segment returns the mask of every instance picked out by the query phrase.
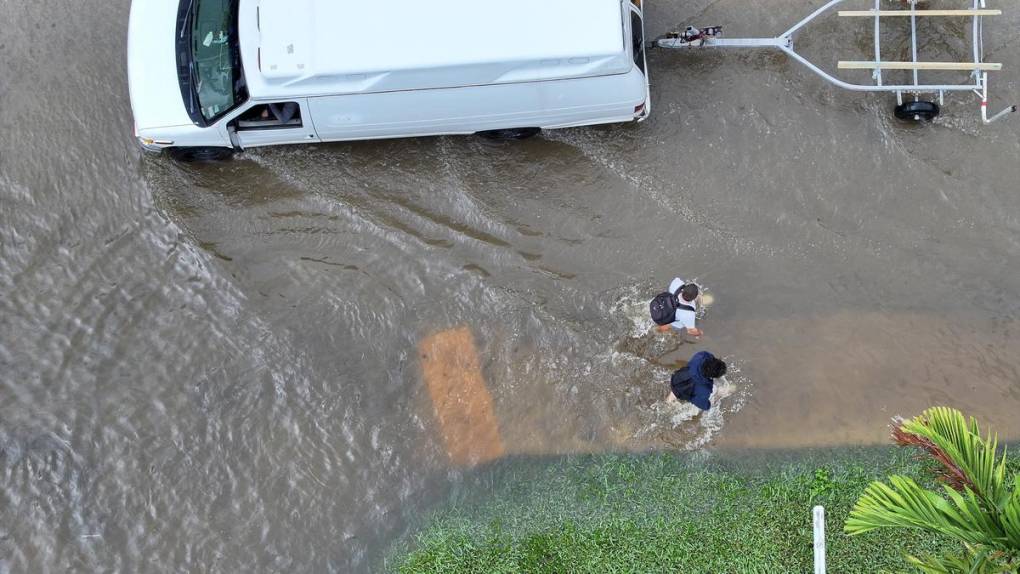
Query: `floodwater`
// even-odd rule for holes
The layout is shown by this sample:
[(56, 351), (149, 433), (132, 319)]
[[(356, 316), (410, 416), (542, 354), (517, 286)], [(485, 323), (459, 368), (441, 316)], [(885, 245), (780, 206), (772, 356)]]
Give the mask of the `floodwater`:
[[(0, 3), (0, 356), (0, 572), (345, 572), (375, 569), (386, 545), (464, 469), (451, 463), (422, 374), (417, 345), (438, 333), (471, 331), (484, 412), (494, 417), (506, 455), (713, 447), (789, 447), (883, 442), (888, 418), (936, 404), (957, 405), (1011, 438), (1020, 438), (1020, 118), (982, 127), (970, 96), (949, 97), (946, 114), (931, 126), (905, 126), (892, 119), (890, 96), (840, 92), (775, 53), (650, 53), (654, 115), (644, 124), (558, 131), (525, 142), (497, 143), (466, 137), (260, 149), (223, 165), (183, 165), (142, 154), (133, 142), (124, 57), (128, 2), (11, 1)], [(724, 24), (730, 36), (779, 33), (812, 7), (781, 0), (648, 2), (649, 38), (679, 23)], [(676, 274), (701, 281), (716, 300), (702, 319), (707, 336), (698, 344), (650, 334), (645, 305)], [(670, 366), (707, 347), (734, 365), (712, 412), (702, 415), (664, 403)], [(836, 59), (865, 59), (872, 44), (868, 22), (830, 18), (807, 30), (798, 46), (831, 69)], [(1012, 13), (989, 23), (987, 59), (1007, 66), (993, 78), (993, 95), (1020, 99), (1020, 17)], [(961, 23), (924, 23), (923, 53), (935, 59), (965, 50)], [(901, 31), (887, 34), (888, 54), (909, 49)]]

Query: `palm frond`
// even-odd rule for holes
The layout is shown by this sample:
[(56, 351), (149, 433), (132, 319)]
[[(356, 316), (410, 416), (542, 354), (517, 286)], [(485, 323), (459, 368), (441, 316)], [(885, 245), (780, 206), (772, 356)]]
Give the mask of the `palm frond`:
[(962, 542), (967, 550), (964, 554), (920, 558), (908, 556), (908, 560), (917, 568), (929, 574), (997, 574), (1005, 572), (1017, 572), (1016, 567), (1020, 562), (1020, 474), (1007, 481), (1005, 449), (999, 454), (997, 437), (990, 433), (983, 437), (976, 421), (965, 417), (955, 409), (935, 407), (910, 420), (894, 419), (893, 439), (900, 445), (917, 447), (939, 464), (937, 476), (944, 484), (943, 493), (926, 490), (908, 477), (890, 476), (888, 483), (875, 482), (868, 486), (852, 510), (844, 528), (848, 534), (855, 535), (881, 528), (910, 528), (946, 535)]
[(986, 511), (980, 500), (973, 491), (968, 488), (962, 494), (949, 487), (945, 487), (945, 493), (955, 506), (953, 520), (958, 520), (957, 524), (963, 527), (980, 529), (993, 540), (995, 545), (1004, 548), (1006, 547), (1006, 535), (999, 520), (997, 514)]
[(1006, 455), (998, 456), (998, 437), (990, 433), (982, 439), (978, 423), (972, 418), (968, 421), (960, 411), (945, 407), (933, 407), (913, 419), (896, 421), (893, 438), (900, 444), (919, 446), (943, 466), (940, 478), (959, 491), (969, 487), (990, 510), (1001, 510), (1009, 500), (1005, 482), (1006, 470)]
[(938, 479), (958, 490), (962, 490), (970, 481), (965, 473), (950, 457), (946, 452), (941, 449), (929, 438), (909, 432), (904, 427), (906, 420), (901, 417), (894, 417), (893, 422), (892, 438), (895, 444), (906, 447), (915, 447), (925, 452), (934, 460), (942, 466), (936, 471)]
[(895, 475), (889, 478), (890, 486), (877, 481), (869, 485), (851, 512), (844, 528), (848, 534), (855, 535), (881, 528), (911, 528), (944, 534), (966, 543), (987, 545), (995, 547), (1001, 546), (1003, 536), (999, 527), (982, 512), (982, 507), (974, 495), (959, 494), (947, 487), (947, 492), (955, 495), (951, 503), (935, 493), (922, 488), (911, 478)]
[(988, 550), (979, 550), (968, 546), (965, 554), (951, 554), (939, 557), (930, 555), (922, 558), (907, 555), (905, 559), (924, 574), (1003, 574), (1010, 571), (1011, 567), (996, 559)]
[(1014, 475), (1014, 485), (1012, 495), (1009, 502), (1004, 509), (1002, 513), (1002, 523), (1005, 535), (1011, 546), (1018, 552), (1020, 552), (1020, 474)]
[(908, 562), (916, 568), (925, 574), (958, 574), (968, 572), (965, 568), (965, 563), (962, 563), (963, 558), (957, 555), (951, 555), (940, 557), (928, 555), (921, 558), (909, 555), (904, 556)]

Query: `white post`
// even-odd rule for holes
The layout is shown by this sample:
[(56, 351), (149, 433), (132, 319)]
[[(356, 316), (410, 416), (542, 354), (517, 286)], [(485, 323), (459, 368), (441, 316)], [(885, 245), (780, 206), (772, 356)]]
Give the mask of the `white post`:
[(814, 570), (815, 574), (826, 574), (826, 569), (825, 529), (825, 514), (823, 506), (815, 506), (813, 510), (814, 542)]
[[(875, 61), (877, 65), (882, 62), (881, 53), (881, 20), (880, 16), (881, 0), (875, 0), (875, 10), (874, 39)], [(872, 72), (878, 86), (882, 86), (883, 85), (881, 68), (878, 68)]]

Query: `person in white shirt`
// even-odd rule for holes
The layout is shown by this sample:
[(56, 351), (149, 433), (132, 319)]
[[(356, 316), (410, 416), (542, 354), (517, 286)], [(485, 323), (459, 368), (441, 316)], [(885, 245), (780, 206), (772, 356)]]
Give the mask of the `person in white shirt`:
[(696, 327), (696, 315), (700, 293), (699, 287), (693, 283), (687, 283), (679, 277), (673, 279), (669, 287), (669, 292), (674, 293), (679, 292), (679, 301), (683, 307), (677, 309), (674, 322), (670, 324), (658, 327), (659, 331), (665, 332), (672, 328), (682, 333), (685, 332), (694, 337), (699, 337), (703, 335), (703, 331)]

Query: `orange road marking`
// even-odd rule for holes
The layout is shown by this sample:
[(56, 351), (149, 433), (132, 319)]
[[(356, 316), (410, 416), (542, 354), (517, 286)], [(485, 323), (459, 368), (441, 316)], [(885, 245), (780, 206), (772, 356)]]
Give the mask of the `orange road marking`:
[(502, 457), (505, 452), (493, 406), (493, 402), (482, 375), (476, 344), (469, 327), (464, 326), (429, 335), (419, 344), (419, 351), (424, 381), (428, 389), (449, 457), (454, 464), (468, 466), (483, 463)]

